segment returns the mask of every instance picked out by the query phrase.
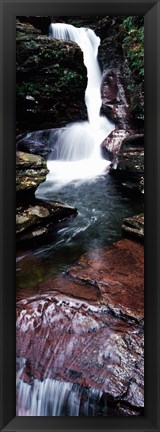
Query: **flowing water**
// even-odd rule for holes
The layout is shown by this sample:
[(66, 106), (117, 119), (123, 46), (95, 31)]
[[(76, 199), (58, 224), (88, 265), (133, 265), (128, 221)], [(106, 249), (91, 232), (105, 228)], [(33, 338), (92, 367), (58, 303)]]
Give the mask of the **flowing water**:
[[(71, 124), (64, 128), (55, 130), (51, 135), (54, 141), (54, 145), (47, 164), (50, 171), (45, 182), (39, 186), (36, 192), (36, 198), (55, 200), (60, 200), (76, 207), (78, 211), (76, 218), (60, 223), (49, 242), (40, 247), (35, 247), (28, 251), (22, 250), (17, 255), (17, 288), (26, 288), (65, 271), (68, 265), (73, 264), (83, 253), (112, 244), (122, 236), (121, 226), (123, 218), (136, 213), (142, 210), (142, 203), (123, 196), (118, 187), (118, 183), (108, 174), (108, 170), (110, 162), (103, 159), (100, 149), (100, 145), (106, 136), (113, 130), (114, 126), (107, 118), (100, 116), (101, 100), (100, 94), (101, 74), (97, 59), (98, 48), (100, 40), (92, 30), (84, 28), (76, 28), (70, 25), (62, 24), (50, 24), (50, 37), (66, 40), (71, 40), (79, 44), (83, 52), (84, 60), (87, 70), (88, 82), (85, 94), (85, 99), (88, 115), (88, 121)], [(17, 415), (41, 416), (61, 416), (98, 415), (99, 403), (102, 393), (93, 389), (84, 390), (77, 385), (58, 381), (47, 378), (43, 381), (33, 380), (32, 384), (24, 383), (20, 377), (23, 370), (23, 364), (21, 364), (17, 378)], [(41, 140), (41, 134), (34, 132), (35, 139)], [(99, 415), (107, 415), (106, 406), (104, 412)]]
[(103, 393), (96, 389), (90, 389), (82, 387), (80, 385), (48, 378), (41, 381), (34, 379), (31, 385), (25, 382), (20, 378), (23, 367), (25, 364), (25, 359), (21, 359), (21, 367), (17, 377), (17, 416), (86, 416), (107, 415), (107, 408), (104, 402), (99, 403)]

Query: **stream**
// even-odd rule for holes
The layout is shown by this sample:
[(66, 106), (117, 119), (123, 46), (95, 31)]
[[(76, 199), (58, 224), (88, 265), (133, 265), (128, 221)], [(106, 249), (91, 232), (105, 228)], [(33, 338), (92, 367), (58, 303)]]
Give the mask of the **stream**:
[[(37, 296), (33, 289), (33, 298), (25, 299), (25, 290), (64, 273), (72, 265), (77, 261), (82, 254), (111, 245), (122, 238), (122, 223), (124, 218), (142, 212), (142, 199), (126, 196), (120, 188), (117, 180), (109, 174), (110, 162), (102, 158), (100, 145), (106, 137), (116, 126), (100, 114), (101, 101), (100, 88), (102, 78), (97, 59), (98, 47), (101, 41), (92, 30), (84, 28), (76, 28), (70, 25), (58, 24), (51, 24), (50, 36), (54, 38), (74, 41), (79, 44), (83, 52), (85, 65), (87, 69), (88, 82), (85, 94), (85, 99), (88, 115), (88, 121), (69, 125), (55, 133), (56, 139), (53, 151), (50, 155), (47, 164), (49, 171), (45, 182), (39, 185), (35, 195), (37, 199), (53, 201), (61, 201), (77, 208), (78, 213), (76, 217), (58, 222), (52, 234), (44, 241), (43, 245), (17, 245), (17, 290), (24, 290), (23, 300), (18, 303), (17, 334), (20, 353), (17, 359), (17, 416), (78, 416), (115, 415), (112, 411), (108, 415), (108, 408), (102, 391), (93, 387), (84, 386), (74, 383), (74, 378), (80, 377), (85, 371), (82, 366), (80, 373), (73, 366), (72, 355), (78, 346), (81, 352), (85, 351), (83, 362), (91, 345), (90, 365), (86, 368), (93, 376), (95, 364), (94, 357), (96, 343), (99, 351), (98, 368), (103, 367), (102, 356), (112, 363), (117, 362), (117, 346), (114, 353), (114, 341), (117, 337), (116, 329), (112, 331), (105, 349), (106, 337), (109, 337), (110, 319), (107, 307), (87, 305), (88, 314), (84, 313), (85, 301), (77, 306), (76, 300), (70, 300), (47, 297), (40, 297), (41, 291)], [(68, 357), (68, 364), (66, 369), (73, 382), (62, 381), (58, 374)], [(70, 329), (66, 331), (72, 312), (74, 316), (71, 321), (74, 326), (74, 331)], [(128, 327), (132, 338), (132, 323)], [(38, 343), (34, 352), (34, 344), (38, 337)], [(133, 323), (133, 332), (139, 331)], [(122, 351), (126, 342), (122, 341)], [(36, 374), (32, 376), (32, 367)], [(98, 318), (91, 317), (97, 313)], [(54, 347), (56, 336), (58, 341)], [(38, 376), (42, 368), (43, 374)], [(56, 333), (54, 327), (56, 322)]]
[[(120, 189), (115, 179), (108, 174), (106, 174), (92, 180), (81, 182), (72, 182), (63, 187), (57, 192), (50, 191), (49, 186), (49, 180), (39, 187), (36, 194), (38, 198), (63, 201), (78, 208), (78, 215), (73, 219), (62, 222), (57, 227), (56, 233), (54, 232), (52, 240), (42, 246), (35, 246), (30, 249), (25, 249), (25, 245), (19, 249), (17, 247), (17, 289), (30, 287), (60, 273), (65, 272), (68, 266), (76, 262), (81, 254), (91, 251), (96, 248), (101, 248), (110, 245), (122, 237), (122, 224), (123, 218), (138, 213), (142, 211), (142, 200), (137, 198), (133, 199), (125, 196)], [(30, 272), (26, 271), (29, 264)]]

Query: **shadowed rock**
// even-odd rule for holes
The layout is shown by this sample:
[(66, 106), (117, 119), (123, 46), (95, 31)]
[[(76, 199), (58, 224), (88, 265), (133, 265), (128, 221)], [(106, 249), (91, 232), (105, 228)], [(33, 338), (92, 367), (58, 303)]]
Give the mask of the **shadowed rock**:
[[(114, 157), (110, 166), (110, 173), (118, 178), (122, 184), (123, 188), (133, 191), (144, 193), (144, 135), (138, 134), (127, 136), (123, 141), (122, 141), (118, 152), (116, 152)], [(119, 140), (117, 136), (117, 141)]]
[(87, 115), (84, 99), (84, 95), (87, 82), (87, 78), (86, 69), (83, 62), (83, 55), (79, 46), (75, 43), (68, 41), (51, 40), (47, 35), (43, 35), (29, 23), (22, 23), (17, 20), (16, 45), (16, 51), (17, 73), (16, 77), (17, 103), (17, 133), (39, 129), (39, 124), (44, 129), (66, 125), (67, 123), (81, 119), (86, 119)]
[(144, 214), (142, 213), (143, 214), (133, 216), (131, 217), (125, 218), (123, 221), (122, 229), (123, 229), (125, 235), (129, 237), (133, 237), (142, 240), (144, 240)]
[(77, 214), (77, 209), (61, 202), (47, 201), (36, 200), (34, 205), (30, 205), (25, 208), (20, 207), (17, 209), (16, 222), (16, 231), (17, 235), (19, 235), (21, 240), (30, 240), (40, 236), (45, 235), (49, 233), (54, 224), (67, 218), (68, 217), (73, 216)]

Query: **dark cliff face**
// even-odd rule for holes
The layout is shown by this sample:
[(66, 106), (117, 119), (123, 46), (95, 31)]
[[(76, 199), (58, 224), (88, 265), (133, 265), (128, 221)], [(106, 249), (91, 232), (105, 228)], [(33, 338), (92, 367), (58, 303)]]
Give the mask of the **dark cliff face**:
[(36, 29), (29, 23), (23, 23), (17, 22), (17, 81), (17, 133), (30, 130), (43, 129), (54, 127), (62, 126), (70, 122), (81, 119), (85, 119), (87, 115), (84, 100), (84, 95), (87, 82), (87, 76), (86, 69), (83, 62), (83, 55), (77, 44), (69, 42), (64, 42), (56, 40), (51, 40), (47, 35), (42, 35), (40, 30)]
[[(99, 59), (103, 73), (102, 78), (101, 92), (102, 100), (102, 112), (116, 123), (118, 127), (127, 129), (131, 127), (143, 127), (144, 111), (143, 101), (144, 97), (143, 90), (144, 85), (143, 80), (142, 66), (143, 62), (143, 23), (141, 18), (135, 25), (131, 20), (130, 26), (133, 26), (133, 29), (129, 27), (127, 19), (124, 17), (113, 17), (108, 16), (99, 21), (95, 29), (96, 34), (101, 38), (101, 44), (99, 48)], [(132, 29), (134, 34), (134, 46), (132, 42)], [(141, 30), (139, 34), (139, 26)]]

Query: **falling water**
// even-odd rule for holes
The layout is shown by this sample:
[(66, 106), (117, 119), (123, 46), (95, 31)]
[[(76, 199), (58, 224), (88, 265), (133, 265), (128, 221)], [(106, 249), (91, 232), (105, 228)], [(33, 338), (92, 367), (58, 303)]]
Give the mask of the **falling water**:
[(50, 24), (49, 36), (53, 38), (64, 40), (68, 40), (76, 42), (80, 47), (83, 52), (84, 63), (87, 69), (87, 75), (88, 79), (87, 86), (85, 93), (85, 102), (87, 109), (88, 117), (88, 121), (81, 121), (70, 124), (65, 128), (60, 129), (55, 143), (53, 152), (50, 155), (48, 162), (48, 168), (50, 172), (47, 178), (47, 182), (39, 187), (37, 195), (42, 196), (46, 191), (45, 189), (48, 181), (52, 190), (58, 189), (64, 184), (73, 180), (84, 180), (92, 178), (105, 172), (110, 162), (103, 159), (101, 153), (100, 145), (109, 133), (114, 129), (114, 125), (105, 116), (100, 116), (101, 100), (100, 88), (101, 82), (101, 73), (97, 59), (98, 49), (100, 42), (100, 38), (96, 36), (93, 30), (86, 28), (76, 28), (72, 25), (61, 23)]
[(100, 400), (103, 394), (104, 393), (96, 389), (91, 389), (80, 386), (79, 384), (55, 380), (50, 378), (47, 378), (42, 381), (34, 378), (30, 383), (24, 382), (21, 378), (25, 364), (25, 359), (21, 359), (20, 362), (21, 363), (19, 372), (17, 376), (17, 416), (80, 416), (78, 415), (87, 416), (95, 416), (103, 410), (106, 416), (107, 407), (103, 404), (103, 408), (100, 404)]

